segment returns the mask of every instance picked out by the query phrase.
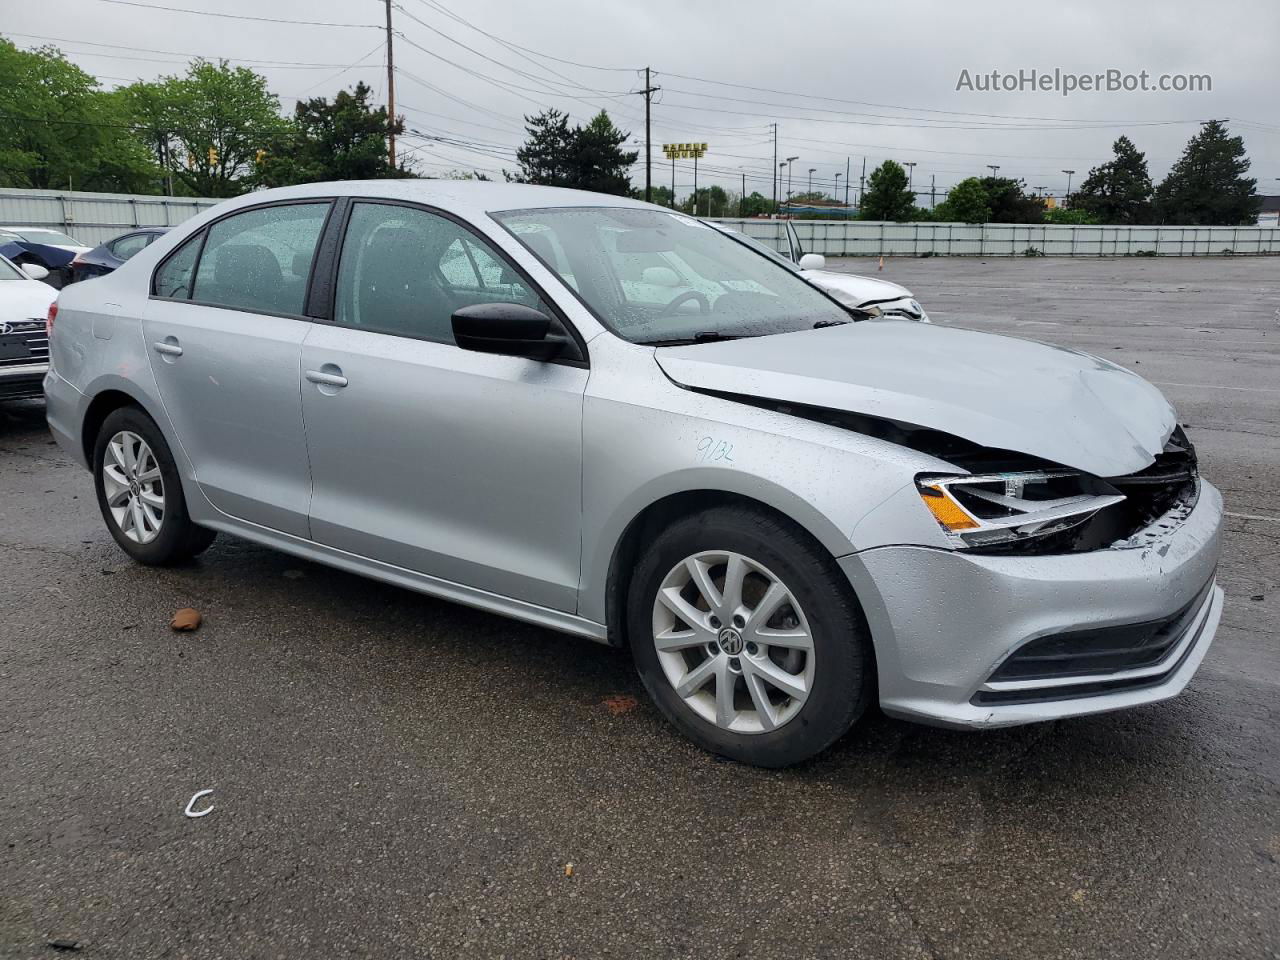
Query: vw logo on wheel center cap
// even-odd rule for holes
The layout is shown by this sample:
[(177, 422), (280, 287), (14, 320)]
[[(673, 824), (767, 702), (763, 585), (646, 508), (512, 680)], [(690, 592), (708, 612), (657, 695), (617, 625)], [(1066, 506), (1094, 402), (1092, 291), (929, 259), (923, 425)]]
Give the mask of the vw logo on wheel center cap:
[(731, 627), (726, 627), (720, 631), (717, 638), (722, 651), (729, 656), (736, 656), (742, 652), (744, 645), (743, 639), (739, 631)]

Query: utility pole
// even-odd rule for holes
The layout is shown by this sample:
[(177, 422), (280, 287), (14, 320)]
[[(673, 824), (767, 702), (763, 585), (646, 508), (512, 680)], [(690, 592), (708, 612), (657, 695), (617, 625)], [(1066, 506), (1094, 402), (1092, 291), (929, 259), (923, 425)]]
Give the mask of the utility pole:
[(865, 194), (866, 166), (866, 159), (865, 155), (862, 159), (862, 172), (860, 178), (860, 185), (858, 199), (860, 208)]
[(386, 31), (388, 118), (388, 152), (389, 166), (393, 171), (396, 167), (396, 147), (395, 126), (396, 122), (395, 101), (392, 12), (392, 0), (385, 0), (386, 20)]
[(849, 216), (849, 197), (850, 171), (850, 162), (851, 158), (847, 156), (846, 160), (845, 183), (845, 214), (846, 220)]
[(778, 176), (777, 172), (778, 164), (778, 126), (776, 122), (772, 124), (773, 128), (773, 158), (775, 166), (775, 172), (773, 178), (773, 214), (776, 218), (778, 211)]
[(651, 133), (651, 104), (652, 94), (661, 88), (653, 87), (650, 81), (650, 69), (647, 65), (645, 69), (645, 88), (641, 92), (645, 98), (645, 152), (646, 156), (645, 167), (645, 202), (652, 202), (651, 147), (650, 139)]
[(930, 209), (933, 210), (935, 205), (936, 191), (936, 175), (931, 175), (931, 180), (930, 199), (931, 197)]
[(1000, 165), (986, 165), (988, 169), (992, 170), (992, 178), (996, 178), (995, 177), (997, 173), (1000, 168)]
[(740, 218), (745, 218), (745, 203), (746, 195), (745, 172), (742, 172), (742, 191), (740, 197), (740, 205), (739, 214)]
[(1070, 203), (1071, 187), (1071, 177), (1075, 172), (1075, 170), (1063, 169), (1062, 172), (1066, 174), (1068, 178), (1067, 182), (1066, 201), (1068, 207)]

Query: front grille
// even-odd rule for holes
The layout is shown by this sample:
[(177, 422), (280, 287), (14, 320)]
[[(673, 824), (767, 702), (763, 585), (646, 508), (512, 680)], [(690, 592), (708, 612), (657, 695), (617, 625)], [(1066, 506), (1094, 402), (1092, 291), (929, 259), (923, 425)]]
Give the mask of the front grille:
[[(1167, 663), (1186, 636), (1207, 602), (1214, 583), (1212, 577), (1191, 602), (1167, 617), (1140, 623), (1075, 631), (1042, 637), (1024, 644), (997, 667), (987, 682), (1054, 680), (1079, 677), (1080, 683), (1037, 688), (978, 692), (972, 699), (973, 704), (1013, 704), (1069, 699), (1155, 685), (1163, 682), (1181, 663), (1194, 644), (1188, 644), (1174, 663)], [(1166, 669), (1145, 676), (1110, 678), (1115, 673), (1167, 664)]]
[(22, 321), (8, 321), (0, 325), (0, 369), (7, 367), (19, 366), (47, 361), (49, 355), (47, 334), (45, 320), (24, 320)]

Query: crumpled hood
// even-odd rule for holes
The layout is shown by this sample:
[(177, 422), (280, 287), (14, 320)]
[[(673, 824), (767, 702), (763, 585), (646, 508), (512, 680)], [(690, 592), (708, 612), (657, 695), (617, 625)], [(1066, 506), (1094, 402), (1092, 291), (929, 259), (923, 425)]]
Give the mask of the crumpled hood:
[(825, 270), (805, 270), (800, 273), (815, 283), (833, 292), (838, 292), (845, 295), (841, 300), (855, 306), (863, 304), (909, 298), (913, 295), (907, 288), (886, 280)]
[(43, 319), (47, 317), (49, 305), (56, 299), (59, 292), (46, 284), (38, 281), (18, 280), (0, 280), (0, 322), (34, 319)]
[(655, 349), (656, 360), (670, 378), (684, 386), (847, 411), (947, 432), (984, 446), (1021, 452), (1104, 477), (1123, 476), (1150, 466), (1176, 425), (1174, 409), (1156, 388), (1124, 368), (1084, 353), (1036, 342), (958, 329), (893, 321), (880, 323), (860, 323), (780, 335)]

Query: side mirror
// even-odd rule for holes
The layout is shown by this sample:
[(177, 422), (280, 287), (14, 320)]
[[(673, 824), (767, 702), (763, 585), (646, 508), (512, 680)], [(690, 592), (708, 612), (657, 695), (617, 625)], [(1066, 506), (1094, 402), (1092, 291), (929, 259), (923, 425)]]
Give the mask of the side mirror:
[(522, 304), (497, 302), (463, 307), (453, 313), (451, 321), (455, 341), (460, 348), (479, 352), (521, 357), (544, 361), (553, 359), (565, 348), (564, 338), (549, 335), (551, 320), (546, 314)]
[(825, 269), (825, 257), (818, 254), (808, 253), (802, 255), (797, 266), (802, 270), (821, 270)]
[(30, 279), (37, 280), (44, 280), (49, 276), (49, 272), (45, 267), (35, 263), (23, 263), (21, 269)]

